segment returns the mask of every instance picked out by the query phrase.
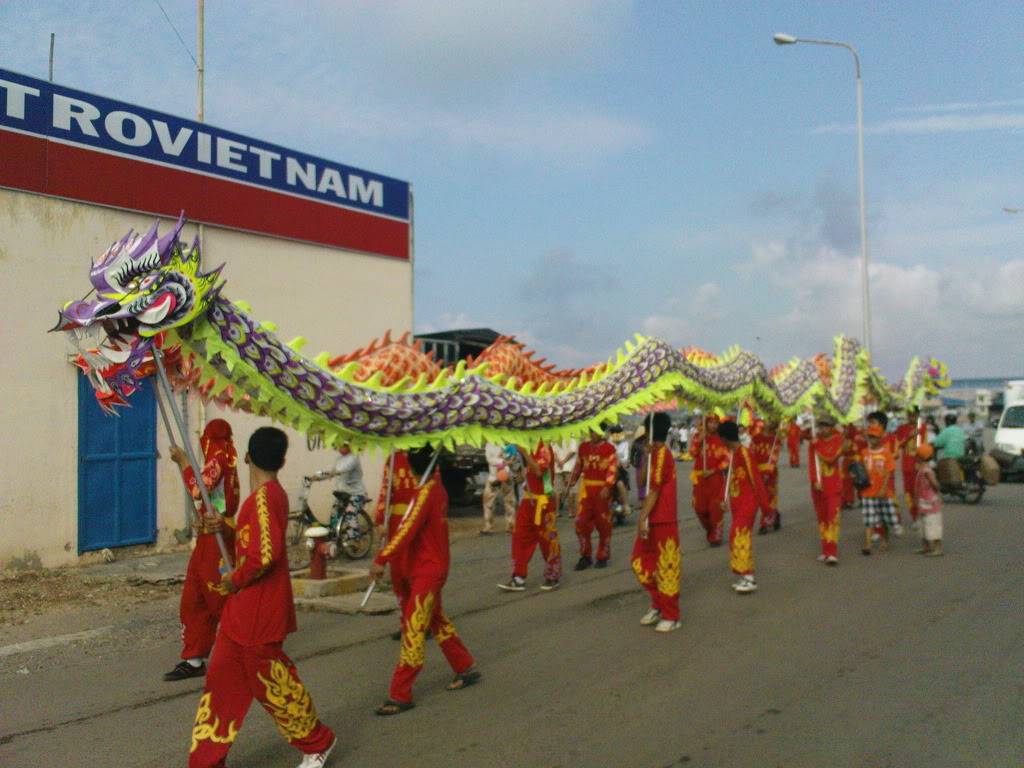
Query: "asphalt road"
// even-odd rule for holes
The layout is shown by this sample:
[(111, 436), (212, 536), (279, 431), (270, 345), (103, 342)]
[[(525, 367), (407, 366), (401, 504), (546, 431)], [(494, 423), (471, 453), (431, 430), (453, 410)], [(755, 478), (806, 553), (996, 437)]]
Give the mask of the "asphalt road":
[[(857, 513), (844, 513), (840, 567), (831, 570), (815, 562), (817, 535), (803, 471), (787, 470), (782, 475), (783, 530), (754, 541), (760, 591), (745, 597), (731, 592), (726, 549), (706, 549), (691, 515), (685, 478), (680, 488), (683, 551), (682, 630), (661, 636), (637, 623), (647, 604), (628, 567), (633, 529), (616, 528), (610, 569), (573, 574), (576, 545), (567, 519), (561, 522), (567, 574), (559, 591), (540, 593), (540, 561), (535, 559), (527, 594), (500, 594), (494, 585), (509, 576), (509, 538), (497, 536), (459, 541), (445, 598), (447, 610), (485, 675), (481, 685), (457, 693), (443, 691), (450, 673), (435, 646), (417, 684), (417, 709), (393, 718), (376, 718), (370, 710), (382, 700), (399, 649), (389, 636), (397, 618), (300, 614), (300, 631), (286, 643), (324, 719), (340, 736), (331, 764), (350, 768), (493, 766), (535, 767), (796, 766), (814, 767), (1021, 766), (1024, 761), (1024, 514), (1024, 489), (1021, 485), (992, 488), (980, 506), (946, 505), (946, 557), (921, 558), (910, 531), (886, 553), (862, 558)], [(25, 675), (8, 665), (0, 675), (0, 766), (184, 766), (199, 683), (167, 684), (158, 679), (178, 653), (171, 615), (155, 638), (134, 625), (147, 619), (128, 616), (112, 622), (113, 629), (55, 652)], [(255, 767), (296, 765), (300, 757), (281, 740), (266, 714), (254, 708), (234, 747), (229, 765)]]

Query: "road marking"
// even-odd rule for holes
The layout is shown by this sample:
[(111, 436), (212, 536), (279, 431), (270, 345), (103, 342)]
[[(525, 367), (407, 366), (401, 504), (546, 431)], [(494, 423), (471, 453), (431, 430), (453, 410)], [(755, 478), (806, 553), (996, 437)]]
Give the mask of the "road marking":
[(113, 625), (69, 634), (48, 637), (0, 647), (0, 657), (4, 657), (62, 645), (107, 634), (113, 629)]

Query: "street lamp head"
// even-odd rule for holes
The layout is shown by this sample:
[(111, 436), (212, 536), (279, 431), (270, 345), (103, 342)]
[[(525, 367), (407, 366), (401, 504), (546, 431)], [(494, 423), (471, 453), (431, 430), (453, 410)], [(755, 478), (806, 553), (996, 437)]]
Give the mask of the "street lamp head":
[(786, 45), (798, 43), (798, 38), (788, 34), (780, 33), (776, 33), (773, 37), (774, 42), (778, 45)]

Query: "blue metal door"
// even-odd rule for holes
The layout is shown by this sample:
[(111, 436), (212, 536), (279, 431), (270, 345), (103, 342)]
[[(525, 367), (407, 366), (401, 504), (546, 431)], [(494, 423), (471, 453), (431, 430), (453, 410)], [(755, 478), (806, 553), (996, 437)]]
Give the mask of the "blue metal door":
[(121, 408), (119, 417), (105, 414), (96, 402), (94, 392), (84, 376), (78, 376), (78, 406), (79, 410), (78, 439), (79, 458), (78, 473), (78, 553), (90, 550), (154, 542), (156, 535), (156, 408), (153, 384), (149, 379), (131, 398), (129, 407)]

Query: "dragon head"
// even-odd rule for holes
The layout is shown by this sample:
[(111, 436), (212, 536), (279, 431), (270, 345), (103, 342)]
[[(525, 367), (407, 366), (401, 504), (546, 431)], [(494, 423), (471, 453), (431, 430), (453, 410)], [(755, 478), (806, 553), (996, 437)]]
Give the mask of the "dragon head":
[(72, 361), (85, 372), (97, 392), (97, 398), (108, 411), (124, 403), (137, 387), (140, 379), (152, 374), (152, 349), (166, 331), (186, 325), (204, 313), (223, 285), (219, 278), (222, 267), (200, 274), (201, 257), (198, 237), (188, 249), (178, 237), (185, 223), (183, 215), (169, 234), (159, 238), (157, 224), (145, 235), (130, 231), (93, 261), (89, 276), (94, 290), (82, 300), (70, 302), (59, 312), (59, 321), (53, 330), (65, 331), (76, 352)]

